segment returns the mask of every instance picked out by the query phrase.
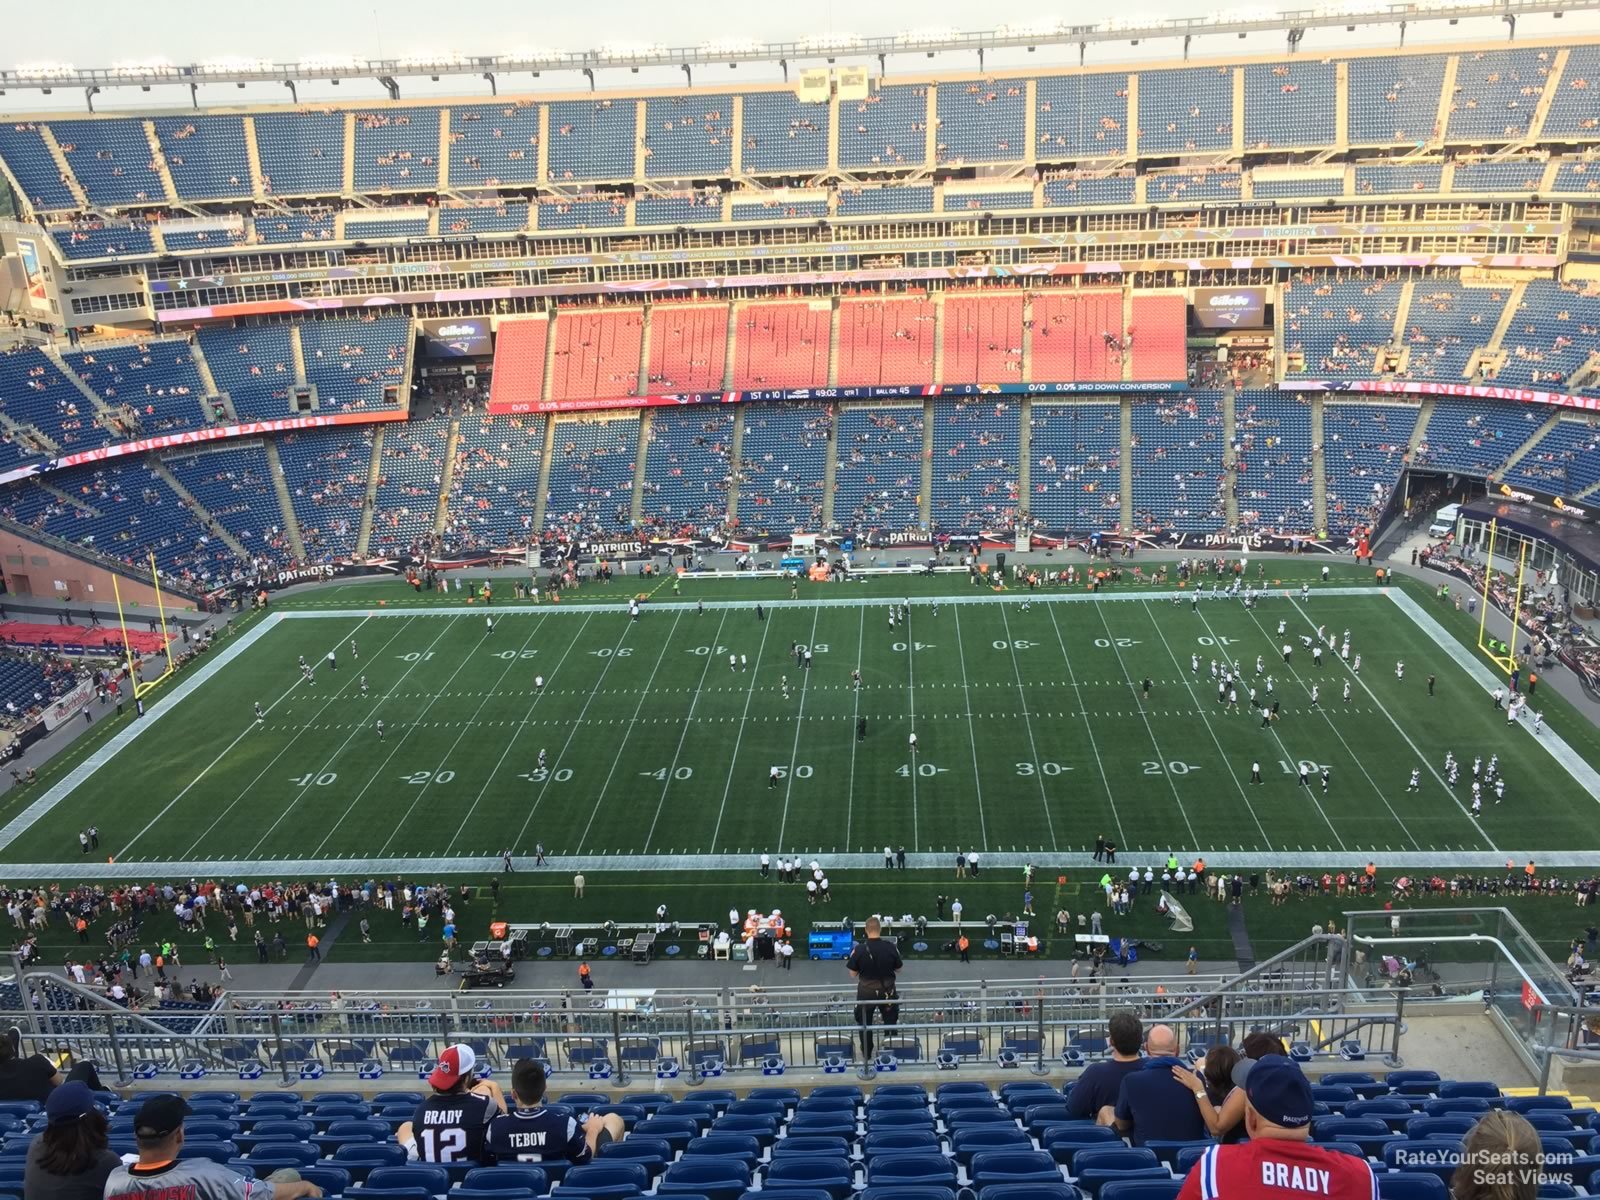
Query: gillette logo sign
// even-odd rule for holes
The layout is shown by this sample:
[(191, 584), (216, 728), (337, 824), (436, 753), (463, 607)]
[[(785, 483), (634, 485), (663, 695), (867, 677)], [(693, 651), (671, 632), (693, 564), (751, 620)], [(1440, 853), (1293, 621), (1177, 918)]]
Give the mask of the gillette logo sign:
[(1265, 324), (1266, 293), (1262, 288), (1196, 288), (1194, 295), (1194, 324), (1201, 328), (1262, 328)]
[(418, 322), (423, 339), (424, 356), (431, 359), (489, 356), (493, 351), (487, 320), (439, 319), (426, 319)]

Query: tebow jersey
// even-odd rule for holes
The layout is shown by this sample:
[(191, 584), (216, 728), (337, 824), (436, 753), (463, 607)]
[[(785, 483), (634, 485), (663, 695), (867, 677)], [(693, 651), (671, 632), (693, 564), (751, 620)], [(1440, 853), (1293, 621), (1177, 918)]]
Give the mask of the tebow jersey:
[(472, 1091), (431, 1095), (419, 1105), (412, 1119), (415, 1156), (422, 1161), (431, 1163), (488, 1162), (484, 1155), (485, 1135), (490, 1121), (498, 1112), (498, 1106), (487, 1096)]
[(573, 1165), (583, 1165), (591, 1160), (592, 1154), (581, 1126), (568, 1110), (543, 1107), (529, 1109), (516, 1109), (495, 1119), (489, 1126), (487, 1141), (488, 1149), (497, 1163), (537, 1163), (545, 1161), (564, 1161)]
[(1298, 1197), (1313, 1196), (1337, 1200), (1378, 1200), (1378, 1186), (1372, 1169), (1364, 1159), (1304, 1142), (1274, 1138), (1210, 1147), (1188, 1173), (1177, 1200), (1294, 1200)]

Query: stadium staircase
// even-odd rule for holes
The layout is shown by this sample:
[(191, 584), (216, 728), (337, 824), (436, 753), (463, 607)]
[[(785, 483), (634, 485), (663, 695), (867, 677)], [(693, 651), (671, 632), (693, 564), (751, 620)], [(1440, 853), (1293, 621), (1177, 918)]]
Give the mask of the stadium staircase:
[(1549, 75), (1545, 79), (1528, 127), (1525, 142), (1531, 144), (1537, 141), (1542, 134), (1544, 124), (1551, 107), (1560, 91), (1571, 52), (1568, 47), (1557, 50), (1551, 63)]
[(1435, 407), (1435, 398), (1429, 394), (1422, 397), (1415, 426), (1408, 444), (1406, 459), (1408, 463), (1414, 461), (1416, 453), (1425, 440), (1427, 427)]
[[(160, 476), (179, 498), (196, 516), (211, 534), (219, 539), (242, 560), (248, 561), (252, 556), (238, 540), (178, 479), (168, 466), (158, 455), (152, 453), (144, 456), (144, 461), (154, 473)], [(233, 448), (224, 442), (219, 449), (227, 450)]]
[(1515, 451), (1489, 476), (1491, 481), (1498, 481), (1505, 478), (1512, 470), (1537, 444), (1545, 436), (1557, 427), (1563, 412), (1558, 409), (1551, 413)]
[(238, 415), (231, 398), (219, 389), (198, 337), (189, 342), (189, 350), (198, 374), (206, 390), (206, 395), (200, 398), (208, 421), (213, 421), (212, 408), (213, 401), (220, 404), (230, 422), (238, 420)]
[[(932, 503), (934, 443), (935, 427), (934, 404), (931, 400), (924, 403), (922, 425), (923, 439), (919, 491), (919, 523), (924, 528), (932, 528)], [(936, 356), (943, 339), (935, 337)]]
[[(551, 466), (554, 450), (557, 423), (553, 416), (545, 421), (543, 446), (541, 452), (538, 488), (532, 525), (533, 529), (540, 530), (544, 529), (544, 520), (549, 494), (549, 486)], [(550, 352), (553, 353), (556, 338), (550, 337), (549, 342)]]
[(1030, 508), (1032, 452), (1031, 454), (1033, 400), (1024, 397), (1019, 405), (1018, 476), (1018, 512), (1026, 512)]
[(1310, 400), (1309, 412), (1313, 478), (1313, 512), (1314, 530), (1323, 535), (1328, 528), (1327, 479), (1324, 434), (1324, 400), (1321, 394), (1313, 393)]
[[(822, 501), (822, 522), (825, 527), (832, 527), (834, 517), (834, 503), (837, 473), (838, 443), (838, 405), (833, 405), (827, 438), (826, 457), (824, 463), (824, 485)], [(835, 307), (834, 316), (837, 322), (838, 311)]]
[[(727, 496), (727, 521), (730, 526), (736, 526), (738, 517), (740, 472), (737, 466), (743, 462), (743, 449), (745, 425), (745, 409), (743, 405), (736, 407), (730, 445)], [(730, 353), (727, 361), (731, 370), (732, 358), (730, 345)]]
[(289, 329), (289, 340), (294, 368), (295, 378), (294, 382), (298, 385), (305, 386), (308, 381), (306, 363), (301, 335), (301, 327), (297, 324), (292, 324)]
[[(1227, 385), (1222, 392), (1223, 442), (1223, 489), (1225, 518), (1229, 527), (1237, 527), (1239, 510), (1237, 495), (1237, 467), (1239, 443), (1236, 430), (1237, 392), (1230, 375)], [(1123, 446), (1124, 457), (1129, 457), (1128, 448)]]
[(38, 126), (42, 142), (47, 148), (64, 182), (80, 209), (93, 212), (85, 190), (73, 171), (52, 129), (43, 123)]
[(828, 364), (827, 387), (838, 387), (839, 367), (839, 355), (841, 342), (842, 310), (839, 302), (836, 297), (832, 302), (830, 318), (830, 344)]
[(289, 540), (291, 551), (296, 561), (305, 562), (305, 548), (294, 507), (275, 439), (265, 437), (263, 444), (270, 468), (270, 473), (280, 506), (282, 518), (282, 527)]
[(432, 529), (436, 535), (443, 533), (448, 524), (449, 516), (449, 498), (452, 493), (459, 449), (461, 430), (460, 416), (454, 416), (451, 420), (441, 472), (440, 490)]
[(382, 472), (382, 453), (388, 426), (379, 424), (374, 429), (371, 457), (361, 515), (361, 520), (355, 550), (357, 556), (367, 555), (373, 527), (377, 493)]
[(344, 114), (343, 149), (341, 171), (341, 192), (344, 197), (361, 201), (354, 182), (356, 134), (355, 130), (356, 114), (352, 111)]
[[(633, 487), (630, 505), (630, 517), (636, 527), (640, 524), (643, 512), (643, 499), (646, 481), (647, 459), (651, 444), (651, 431), (656, 410), (652, 408), (640, 409), (639, 438), (633, 480)], [(648, 347), (650, 322), (646, 320), (642, 347)]]
[(79, 374), (65, 363), (58, 348), (52, 344), (47, 344), (40, 347), (42, 353), (80, 393), (88, 404), (87, 413), (92, 414), (94, 423), (104, 429), (109, 430), (112, 413), (102, 401), (99, 396)]
[(169, 203), (182, 207), (182, 203), (165, 154), (157, 134), (154, 120), (146, 120), (141, 123), (150, 151), (151, 161), (161, 181), (165, 197)]
[(245, 116), (242, 121), (244, 139), (249, 166), (253, 198), (258, 202), (267, 200), (265, 184), (265, 174), (262, 167), (256, 126), (253, 116)]
[(1121, 506), (1119, 515), (1120, 529), (1125, 530), (1134, 530), (1133, 477), (1134, 470), (1133, 455), (1129, 449), (1133, 443), (1132, 424), (1132, 399), (1124, 395), (1120, 400), (1120, 477), (1119, 482)]

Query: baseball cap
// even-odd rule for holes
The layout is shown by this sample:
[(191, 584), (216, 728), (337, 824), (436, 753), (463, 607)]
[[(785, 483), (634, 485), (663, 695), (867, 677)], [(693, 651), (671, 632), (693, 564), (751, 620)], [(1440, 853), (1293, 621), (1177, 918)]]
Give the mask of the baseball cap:
[(51, 1091), (46, 1103), (48, 1122), (52, 1126), (82, 1117), (95, 1109), (96, 1105), (93, 1091), (82, 1081), (68, 1081)]
[(1267, 1122), (1284, 1128), (1297, 1129), (1310, 1125), (1314, 1104), (1311, 1087), (1299, 1065), (1282, 1055), (1266, 1055), (1257, 1060), (1241, 1059), (1234, 1069), (1233, 1081), (1244, 1088), (1248, 1102)]
[(135, 1119), (135, 1135), (141, 1138), (154, 1138), (165, 1137), (181, 1127), (184, 1119), (192, 1110), (183, 1098), (173, 1093), (151, 1097), (143, 1102)]
[(435, 1068), (429, 1075), (429, 1082), (432, 1087), (439, 1090), (446, 1090), (453, 1087), (463, 1078), (472, 1075), (476, 1064), (476, 1056), (471, 1047), (463, 1044), (457, 1044), (451, 1046), (441, 1055)]

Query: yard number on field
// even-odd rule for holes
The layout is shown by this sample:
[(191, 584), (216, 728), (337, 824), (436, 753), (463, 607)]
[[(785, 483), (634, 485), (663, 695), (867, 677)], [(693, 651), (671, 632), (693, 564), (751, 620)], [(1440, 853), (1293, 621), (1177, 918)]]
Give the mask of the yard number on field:
[[(928, 649), (934, 648), (934, 644), (930, 643), (914, 642), (908, 644), (904, 642), (895, 642), (892, 647), (893, 651), (898, 653), (910, 650), (919, 652)], [(822, 650), (826, 648), (818, 646), (817, 649)]]
[(1186, 763), (1180, 760), (1174, 760), (1163, 763), (1156, 761), (1143, 761), (1143, 774), (1150, 775), (1168, 774), (1175, 775), (1186, 775), (1192, 771), (1200, 769), (1199, 765)]
[(1234, 644), (1239, 640), (1221, 636), (1216, 637), (1202, 636), (1197, 638), (1198, 644), (1205, 646), (1214, 646), (1225, 647)]
[(322, 786), (331, 786), (337, 779), (337, 774), (333, 772), (324, 772), (320, 774), (310, 773), (290, 780), (295, 786), (303, 788), (313, 785)]
[(403, 782), (413, 785), (425, 785), (431, 782), (441, 784), (448, 784), (456, 778), (456, 773), (452, 770), (444, 769), (436, 772), (424, 771), (413, 772), (400, 777)]
[(1094, 645), (1098, 648), (1110, 648), (1114, 647), (1118, 649), (1128, 648), (1140, 644), (1138, 640), (1125, 637), (1094, 639)]
[(1075, 768), (1056, 762), (1043, 762), (1036, 764), (1032, 762), (1016, 762), (1015, 767), (1016, 775), (1024, 777), (1030, 777), (1039, 774), (1047, 776), (1057, 776)]
[(552, 780), (559, 783), (563, 783), (572, 780), (573, 772), (571, 768), (562, 767), (552, 771), (547, 768), (536, 768), (529, 772), (522, 773), (517, 777), (536, 783), (542, 783)]
[(640, 777), (652, 778), (662, 782), (672, 779), (681, 781), (690, 779), (693, 775), (693, 767), (685, 766), (679, 766), (675, 768), (661, 768), (654, 771), (643, 771), (639, 772)]
[(494, 656), (499, 659), (509, 661), (520, 659), (530, 659), (537, 656), (538, 650), (530, 648), (526, 648), (519, 651), (510, 649), (498, 652)]
[(927, 762), (922, 762), (914, 765), (909, 764), (900, 766), (895, 772), (898, 776), (909, 778), (913, 773), (925, 777), (931, 777), (941, 773), (947, 773), (950, 769)]
[(413, 651), (408, 653), (395, 656), (402, 661), (413, 663), (430, 660), (435, 656), (433, 651)]
[(613, 648), (602, 648), (588, 652), (592, 655), (600, 658), (621, 657), (626, 657), (631, 656), (633, 649), (626, 647)]
[(1012, 641), (996, 640), (991, 643), (995, 650), (1005, 650), (1012, 649), (1022, 651), (1026, 651), (1036, 647), (1039, 643), (1029, 640), (1017, 639)]
[(1302, 769), (1309, 775), (1318, 774), (1329, 766), (1325, 764), (1320, 764), (1310, 760), (1301, 760), (1293, 764), (1284, 760), (1279, 760), (1281, 769), (1285, 775), (1297, 775), (1297, 768)]

